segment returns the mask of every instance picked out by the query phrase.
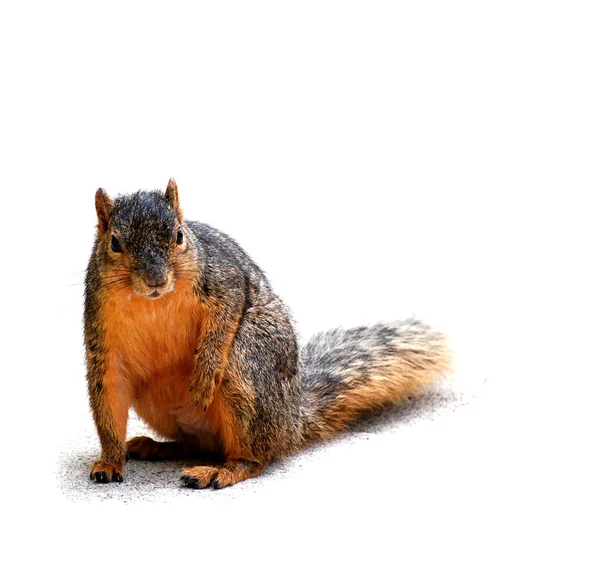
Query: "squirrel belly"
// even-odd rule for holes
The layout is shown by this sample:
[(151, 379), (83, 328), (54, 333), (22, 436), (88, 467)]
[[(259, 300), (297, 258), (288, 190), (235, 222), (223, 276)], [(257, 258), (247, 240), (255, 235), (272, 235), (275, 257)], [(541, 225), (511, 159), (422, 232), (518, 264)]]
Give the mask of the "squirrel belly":
[[(450, 369), (451, 354), (444, 336), (414, 319), (317, 334), (301, 350), (290, 314), (284, 303), (273, 291), (264, 274), (233, 239), (206, 224), (183, 220), (176, 183), (171, 179), (166, 191), (142, 191), (113, 200), (101, 189), (95, 194), (99, 228), (87, 271), (84, 322), (89, 400), (103, 451), (91, 468), (90, 477), (97, 482), (122, 481), (126, 454), (133, 459), (179, 459), (220, 454), (223, 464), (191, 467), (182, 471), (182, 483), (191, 488), (224, 487), (259, 474), (273, 459), (288, 455), (314, 442), (326, 440), (343, 431), (365, 413), (372, 412), (419, 392)], [(160, 443), (144, 436), (125, 441), (128, 410), (132, 408), (159, 435), (170, 440)]]

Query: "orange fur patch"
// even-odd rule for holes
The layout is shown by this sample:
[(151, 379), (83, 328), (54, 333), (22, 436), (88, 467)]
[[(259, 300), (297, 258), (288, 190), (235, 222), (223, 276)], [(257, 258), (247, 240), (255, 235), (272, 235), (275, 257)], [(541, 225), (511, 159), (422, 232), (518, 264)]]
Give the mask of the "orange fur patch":
[(175, 290), (156, 300), (151, 300), (131, 294), (130, 290), (122, 290), (112, 294), (108, 294), (103, 308), (106, 336), (110, 354), (109, 364), (121, 384), (119, 391), (124, 394), (129, 393), (129, 402), (144, 421), (160, 435), (168, 438), (177, 439), (183, 435), (218, 434), (221, 428), (220, 405), (212, 405), (206, 412), (195, 404), (189, 389), (194, 365), (195, 351), (201, 339), (205, 314), (204, 309), (193, 291), (191, 281), (179, 281)]

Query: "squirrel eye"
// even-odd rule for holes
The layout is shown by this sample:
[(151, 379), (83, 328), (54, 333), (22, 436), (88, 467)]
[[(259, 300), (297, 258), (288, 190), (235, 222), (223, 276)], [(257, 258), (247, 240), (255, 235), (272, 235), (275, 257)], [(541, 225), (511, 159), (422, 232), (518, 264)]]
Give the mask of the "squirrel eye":
[(179, 228), (177, 233), (177, 237), (176, 241), (178, 245), (181, 245), (183, 242), (183, 236), (184, 238), (183, 232), (181, 228)]
[(118, 239), (113, 235), (111, 241), (111, 247), (112, 251), (118, 253), (122, 253), (123, 251), (122, 247)]

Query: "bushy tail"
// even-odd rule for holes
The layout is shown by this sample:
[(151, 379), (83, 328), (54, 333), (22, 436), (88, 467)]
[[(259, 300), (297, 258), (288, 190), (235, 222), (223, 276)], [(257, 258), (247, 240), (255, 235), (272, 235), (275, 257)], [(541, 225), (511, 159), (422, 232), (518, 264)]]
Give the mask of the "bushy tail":
[(347, 329), (337, 329), (318, 334), (311, 339), (304, 349), (302, 379), (304, 440), (308, 442), (327, 439), (344, 430), (361, 416), (389, 405), (400, 402), (408, 396), (416, 393), (451, 369), (451, 352), (445, 336), (413, 318), (403, 321)]

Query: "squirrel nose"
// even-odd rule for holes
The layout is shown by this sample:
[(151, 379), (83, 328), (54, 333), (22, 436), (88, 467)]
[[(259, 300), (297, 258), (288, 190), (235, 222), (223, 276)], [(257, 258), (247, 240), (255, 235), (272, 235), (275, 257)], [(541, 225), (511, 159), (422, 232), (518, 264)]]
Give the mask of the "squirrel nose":
[(145, 276), (144, 279), (145, 283), (150, 287), (157, 287), (157, 288), (161, 287), (165, 284), (167, 283), (167, 277), (160, 276), (156, 277)]
[(140, 274), (146, 284), (150, 287), (160, 287), (167, 283), (168, 277), (168, 273), (164, 261), (159, 258), (149, 258), (141, 269)]

